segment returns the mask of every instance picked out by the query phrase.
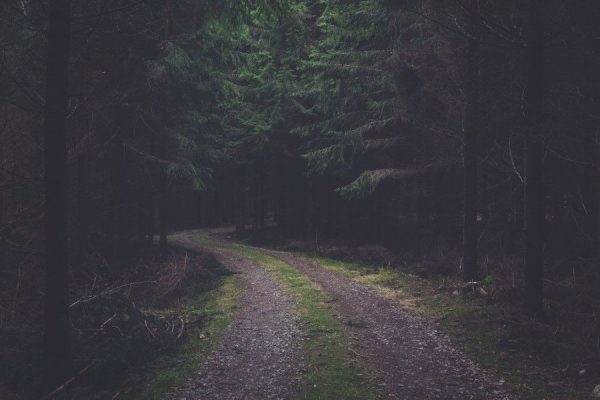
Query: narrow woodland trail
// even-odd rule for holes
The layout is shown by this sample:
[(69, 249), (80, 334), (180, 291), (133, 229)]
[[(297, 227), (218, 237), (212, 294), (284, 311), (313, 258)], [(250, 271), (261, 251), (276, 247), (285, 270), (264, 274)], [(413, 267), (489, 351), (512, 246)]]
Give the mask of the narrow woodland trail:
[[(398, 305), (384, 299), (367, 287), (286, 252), (252, 248), (284, 262), (310, 277), (332, 300), (339, 318), (345, 324), (350, 343), (361, 364), (374, 373), (383, 398), (412, 400), (447, 399), (503, 400), (511, 398), (500, 379), (482, 370), (461, 351), (454, 346), (448, 336), (436, 329), (434, 325), (401, 309)], [(186, 387), (178, 391), (178, 399), (252, 399), (291, 398), (301, 384), (303, 361), (301, 353), (301, 337), (291, 302), (281, 291), (275, 282), (258, 265), (221, 248), (211, 248), (194, 242), (190, 233), (177, 234), (176, 243), (216, 254), (227, 268), (240, 272), (244, 283), (244, 299), (238, 318), (226, 334), (219, 349), (213, 353)], [(226, 247), (228, 241), (216, 238)]]
[(232, 324), (224, 335), (218, 348), (210, 354), (205, 362), (188, 381), (186, 385), (173, 393), (172, 398), (178, 400), (240, 400), (285, 399), (292, 398), (300, 388), (304, 367), (304, 362), (301, 349), (301, 336), (292, 302), (283, 293), (269, 274), (252, 261), (242, 258), (226, 250), (208, 248), (196, 242), (188, 235), (184, 233), (176, 236), (174, 242), (187, 248), (208, 252), (216, 256), (223, 265), (232, 271), (240, 274), (243, 295), (238, 313)]

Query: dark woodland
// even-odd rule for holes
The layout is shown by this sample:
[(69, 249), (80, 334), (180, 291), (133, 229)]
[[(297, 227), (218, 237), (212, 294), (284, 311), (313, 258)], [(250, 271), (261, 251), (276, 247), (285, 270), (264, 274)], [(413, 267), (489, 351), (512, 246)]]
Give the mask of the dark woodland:
[(600, 397), (600, 2), (593, 0), (1, 0), (0, 13), (0, 399), (576, 399)]

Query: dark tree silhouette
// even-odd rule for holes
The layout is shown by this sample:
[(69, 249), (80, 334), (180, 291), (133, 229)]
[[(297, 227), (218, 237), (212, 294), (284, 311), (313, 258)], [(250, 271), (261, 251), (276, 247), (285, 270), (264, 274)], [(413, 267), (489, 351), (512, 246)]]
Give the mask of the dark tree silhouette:
[(68, 190), (66, 140), (67, 134), (68, 72), (70, 28), (70, 0), (54, 0), (49, 3), (48, 51), (47, 62), (44, 134), (45, 178), (45, 249), (46, 279), (44, 334), (45, 372), (48, 386), (59, 385), (68, 373), (70, 363), (69, 346), (68, 277)]
[(468, 16), (470, 28), (468, 42), (466, 95), (467, 99), (464, 141), (464, 209), (463, 242), (463, 278), (464, 282), (476, 281), (478, 277), (478, 235), (477, 231), (478, 193), (478, 158), (477, 137), (481, 128), (479, 121), (481, 117), (480, 102), (480, 81), (479, 77), (480, 49), (480, 41), (477, 34), (479, 22), (479, 0), (472, 0), (468, 12)]
[(544, 64), (543, 10), (544, 2), (540, 0), (530, 0), (529, 21), (529, 34), (527, 50), (528, 54), (528, 72), (526, 80), (525, 97), (525, 113), (527, 125), (526, 154), (525, 199), (525, 269), (526, 309), (533, 316), (538, 317), (543, 314), (543, 278), (544, 274), (543, 245), (544, 215), (543, 160), (543, 145), (541, 127), (543, 112), (543, 86)]

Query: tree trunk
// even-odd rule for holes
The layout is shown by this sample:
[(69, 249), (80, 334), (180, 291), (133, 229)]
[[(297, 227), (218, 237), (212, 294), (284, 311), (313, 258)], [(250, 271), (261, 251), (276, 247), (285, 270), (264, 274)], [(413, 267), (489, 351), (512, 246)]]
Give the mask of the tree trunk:
[(77, 244), (76, 253), (77, 263), (82, 264), (89, 249), (89, 218), (88, 207), (89, 197), (87, 184), (88, 182), (88, 166), (87, 153), (84, 149), (78, 158), (77, 172), (78, 170), (77, 185), (77, 223), (76, 227), (77, 235), (76, 240)]
[(128, 129), (128, 124), (131, 120), (126, 106), (120, 104), (116, 109), (115, 121), (116, 125), (114, 135), (112, 139), (112, 160), (111, 164), (112, 170), (112, 198), (111, 202), (112, 224), (111, 240), (112, 250), (113, 262), (120, 267), (124, 266), (127, 251), (128, 225), (127, 205), (128, 201), (127, 168), (127, 158), (124, 137)]
[(172, 17), (173, 15), (172, 0), (165, 0), (165, 24), (164, 28), (165, 30), (164, 35), (165, 39), (169, 39), (171, 37), (172, 29)]
[[(138, 195), (137, 202), (136, 200), (137, 206), (137, 225), (136, 229), (137, 235), (137, 239), (140, 244), (144, 244), (146, 232), (145, 225), (145, 221), (146, 217), (145, 213), (147, 209), (145, 202), (148, 200), (142, 195)], [(142, 189), (142, 194), (144, 193)]]
[(198, 192), (197, 195), (197, 227), (201, 228), (205, 226), (205, 218), (204, 205), (205, 201), (204, 196), (205, 196), (205, 192)]
[(44, 119), (45, 193), (45, 248), (46, 282), (44, 325), (44, 359), (46, 384), (51, 388), (63, 383), (69, 372), (70, 366), (68, 293), (68, 187), (66, 142), (68, 90), (68, 73), (70, 30), (70, 0), (54, 0), (48, 4), (49, 16), (45, 111)]
[(215, 180), (215, 185), (213, 195), (213, 222), (211, 226), (216, 227), (221, 225), (221, 202), (220, 204), (221, 199), (218, 176)]
[(595, 250), (593, 255), (597, 258), (600, 258), (600, 178), (597, 178), (596, 182), (594, 186), (595, 190), (594, 189), (593, 209), (592, 216), (593, 220), (592, 222), (594, 237), (593, 235), (594, 241), (593, 245)]
[(311, 179), (308, 183), (308, 193), (306, 202), (305, 221), (304, 226), (305, 230), (306, 240), (309, 240), (311, 244), (311, 250), (313, 250), (313, 236), (315, 232), (314, 219), (315, 221), (315, 203), (314, 198), (315, 184)]
[(147, 201), (148, 210), (147, 211), (147, 234), (146, 238), (149, 245), (153, 245), (154, 241), (155, 231), (155, 226), (156, 204), (156, 198), (154, 189), (150, 188)]
[[(168, 179), (166, 169), (161, 166), (159, 173), (158, 206), (159, 222), (159, 245), (164, 248), (167, 244), (168, 216)], [(172, 35), (172, 21), (173, 15), (172, 0), (165, 0), (165, 29), (164, 36), (165, 40), (169, 40)], [(168, 140), (166, 130), (160, 137), (160, 147), (159, 151), (162, 160), (166, 160), (167, 155)], [(166, 119), (168, 122), (168, 115)]]
[(162, 170), (160, 171), (159, 194), (159, 245), (164, 248), (167, 244), (168, 218), (168, 183), (167, 178), (166, 171)]
[(481, 179), (484, 182), (481, 188), (481, 195), (480, 204), (479, 208), (481, 212), (481, 219), (484, 224), (488, 223), (492, 215), (494, 215), (492, 207), (493, 203), (490, 199), (491, 195), (491, 191), (489, 190), (489, 186), (485, 178)]
[(261, 163), (258, 170), (257, 194), (256, 217), (257, 221), (256, 225), (258, 230), (264, 230), (265, 210), (265, 193), (264, 195), (265, 180), (264, 165)]
[(525, 208), (525, 277), (526, 295), (525, 304), (527, 312), (534, 317), (541, 317), (543, 313), (543, 278), (544, 274), (543, 261), (543, 234), (544, 212), (543, 174), (542, 163), (543, 149), (540, 128), (543, 110), (543, 60), (544, 52), (543, 35), (542, 0), (530, 0), (530, 12), (528, 49), (528, 73), (525, 92), (527, 127), (526, 150)]
[(0, 226), (3, 226), (5, 223), (7, 213), (6, 206), (6, 192), (0, 192)]
[(246, 201), (245, 196), (246, 176), (245, 168), (242, 166), (240, 169), (239, 174), (240, 174), (237, 180), (236, 191), (236, 232), (240, 233), (245, 231), (245, 205)]
[(480, 59), (480, 43), (476, 33), (479, 20), (479, 0), (472, 0), (470, 10), (470, 28), (472, 38), (468, 40), (467, 90), (467, 98), (466, 119), (464, 137), (464, 210), (463, 233), (463, 280), (467, 282), (476, 281), (478, 277), (478, 234), (477, 230), (478, 162), (477, 136), (480, 129), (480, 111), (479, 107), (480, 99), (479, 69)]

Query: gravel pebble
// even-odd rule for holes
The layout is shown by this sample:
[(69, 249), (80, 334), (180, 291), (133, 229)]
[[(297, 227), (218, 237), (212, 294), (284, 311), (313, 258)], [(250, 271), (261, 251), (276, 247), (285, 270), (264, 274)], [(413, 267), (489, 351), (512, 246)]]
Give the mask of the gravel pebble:
[(226, 331), (217, 349), (210, 354), (191, 379), (183, 386), (172, 393), (169, 399), (206, 400), (254, 400), (287, 399), (292, 398), (300, 389), (306, 367), (302, 352), (301, 333), (293, 303), (266, 271), (253, 262), (226, 250), (208, 248), (194, 241), (192, 237), (185, 233), (176, 236), (175, 242), (196, 249), (214, 254), (224, 266), (232, 271), (240, 274), (243, 294), (238, 313), (230, 327)]
[(286, 252), (264, 251), (270, 255), (276, 257), (303, 272), (316, 282), (335, 300), (334, 304), (340, 317), (346, 321), (346, 328), (351, 336), (356, 355), (362, 362), (375, 371), (380, 381), (380, 388), (386, 398), (394, 399), (445, 400), (507, 400), (512, 398), (507, 391), (502, 380), (480, 368), (452, 343), (448, 335), (441, 332), (430, 322), (404, 311), (401, 307), (385, 299), (367, 287)]

